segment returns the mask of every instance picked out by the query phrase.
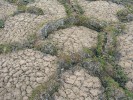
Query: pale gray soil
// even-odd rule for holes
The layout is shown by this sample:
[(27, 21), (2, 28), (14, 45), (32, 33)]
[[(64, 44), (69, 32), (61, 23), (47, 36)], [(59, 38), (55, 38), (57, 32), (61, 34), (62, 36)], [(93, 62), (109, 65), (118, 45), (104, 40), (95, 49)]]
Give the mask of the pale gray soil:
[(85, 16), (89, 17), (93, 17), (98, 19), (101, 20), (108, 21), (108, 22), (112, 21), (114, 22), (118, 22), (118, 17), (117, 19), (116, 13), (120, 10), (124, 8), (123, 6), (115, 4), (115, 3), (104, 1), (101, 0), (97, 1), (92, 1), (92, 2), (85, 0), (78, 0), (79, 3), (85, 12)]
[(60, 31), (55, 31), (54, 33), (50, 35), (48, 39), (50, 39), (50, 41), (52, 41), (55, 45), (56, 43), (57, 48), (61, 49), (59, 51), (60, 55), (62, 53), (70, 54), (71, 53), (76, 53), (82, 51), (82, 49), (86, 47), (86, 48), (90, 48), (94, 46), (96, 46), (97, 41), (97, 37), (98, 33), (96, 31), (80, 26), (82, 27), (73, 27), (65, 29), (59, 30)]
[[(85, 49), (83, 48), (90, 48), (88, 49), (94, 48), (98, 43), (97, 36), (101, 33), (83, 26), (75, 26), (59, 29), (58, 29), (53, 25), (50, 26), (51, 22), (67, 17), (66, 8), (57, 0), (35, 0), (35, 2), (30, 3), (25, 6), (28, 7), (37, 7), (42, 9), (44, 15), (40, 15), (32, 14), (27, 12), (19, 13), (13, 16), (12, 14), (17, 11), (17, 7), (15, 4), (11, 4), (3, 0), (0, 0), (0, 19), (4, 19), (5, 23), (4, 28), (0, 28), (0, 45), (11, 44), (16, 43), (24, 45), (30, 41), (29, 38), (32, 38), (35, 34), (41, 37), (33, 37), (33, 39), (39, 39), (35, 43), (33, 47), (30, 48), (26, 47), (21, 50), (4, 53), (0, 54), (0, 100), (105, 100), (104, 95), (105, 97), (105, 89), (100, 78), (91, 74), (85, 69), (80, 64), (72, 66), (67, 66), (73, 68), (68, 70), (64, 70), (65, 64), (62, 66), (59, 65), (60, 59), (60, 55), (67, 55), (75, 53), (79, 53)], [(128, 78), (128, 82), (126, 84), (126, 88), (131, 91), (133, 91), (133, 22), (128, 22), (130, 23), (125, 23), (126, 28), (125, 31), (126, 34), (122, 34), (117, 37), (118, 41), (118, 50), (120, 54), (118, 63), (124, 70)], [(95, 18), (101, 21), (112, 22), (119, 22), (116, 14), (119, 10), (124, 9), (124, 6), (115, 3), (99, 0), (92, 1), (82, 0), (77, 0), (77, 2), (85, 12), (83, 15), (89, 18)], [(31, 95), (35, 97), (33, 91), (38, 92), (42, 91), (38, 86), (46, 85), (49, 80), (59, 81), (60, 85), (57, 90), (53, 88), (47, 87), (51, 89), (52, 93), (48, 95), (55, 99), (49, 99), (45, 98), (37, 99), (34, 98), (30, 99)], [(37, 44), (40, 39), (43, 43), (47, 42), (52, 43), (57, 50), (57, 54), (53, 55), (47, 54), (36, 49), (35, 46), (40, 44)], [(54, 32), (50, 32), (46, 37), (41, 36), (44, 34), (38, 34), (42, 28), (42, 27), (46, 25), (47, 31), (54, 29), (56, 29)], [(67, 63), (69, 65), (71, 58), (65, 56), (64, 59), (68, 60)], [(4, 47), (5, 52), (8, 48)], [(50, 46), (48, 50), (51, 50)], [(64, 25), (63, 21), (61, 24)], [(116, 93), (117, 91), (113, 92)]]
[[(45, 23), (49, 21), (56, 20), (61, 18), (66, 17), (66, 15), (64, 7), (55, 0), (53, 1), (42, 0), (38, 1), (34, 2), (36, 3), (30, 4), (27, 6), (34, 5), (32, 6), (36, 5), (37, 7), (37, 5), (44, 11), (44, 15), (42, 15), (38, 16), (34, 14), (24, 13), (19, 14), (14, 16), (9, 17), (6, 21), (5, 23), (5, 27), (2, 31), (1, 29), (0, 36), (0, 44), (5, 43), (13, 43), (15, 42), (23, 44), (26, 42), (27, 42), (27, 38), (32, 35), (36, 34), (36, 33), (41, 26)], [(0, 14), (1, 15), (3, 15), (1, 14), (5, 12), (0, 13)], [(54, 5), (51, 5), (52, 4)]]

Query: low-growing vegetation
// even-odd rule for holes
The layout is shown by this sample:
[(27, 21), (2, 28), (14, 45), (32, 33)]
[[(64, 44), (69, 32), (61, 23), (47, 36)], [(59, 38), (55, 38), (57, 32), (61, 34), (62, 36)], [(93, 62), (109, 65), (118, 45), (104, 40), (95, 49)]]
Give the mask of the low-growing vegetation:
[(132, 8), (128, 8), (118, 11), (117, 15), (119, 20), (122, 22), (128, 22), (133, 21), (133, 6)]
[[(44, 34), (42, 33), (43, 37), (45, 37), (45, 39), (39, 40), (39, 38), (37, 34), (29, 35), (25, 44), (27, 46), (20, 47), (22, 48), (26, 47), (27, 48), (31, 48), (42, 52), (46, 54), (50, 54), (50, 55), (59, 57), (59, 70), (64, 70), (64, 71), (72, 68), (77, 65), (79, 65), (84, 68), (89, 72), (91, 71), (93, 75), (99, 77), (100, 80), (105, 89), (105, 94), (106, 100), (132, 100), (133, 98), (133, 93), (126, 88), (125, 85), (127, 83), (128, 79), (124, 72), (122, 67), (116, 63), (116, 56), (118, 52), (117, 49), (117, 36), (123, 34), (124, 32), (125, 27), (126, 26), (121, 23), (108, 23), (104, 21), (101, 21), (95, 18), (89, 18), (82, 15), (84, 12), (80, 6), (77, 2), (74, 2), (74, 4), (71, 4), (69, 0), (57, 0), (64, 5), (68, 17), (54, 22), (48, 23), (41, 31), (41, 33), (43, 29)], [(83, 26), (89, 28), (98, 32), (97, 43), (97, 45), (91, 48), (83, 48), (83, 51), (75, 53), (59, 53), (58, 50), (59, 50), (54, 43), (51, 42), (46, 40), (49, 34), (56, 30), (73, 26), (75, 25), (78, 26)], [(49, 81), (44, 84), (41, 84), (34, 89), (29, 99), (30, 100), (39, 100), (41, 96), (47, 100), (51, 100), (54, 98), (52, 97), (55, 92), (58, 92), (58, 88), (60, 87), (60, 83), (56, 81), (53, 79), (56, 75), (49, 80)], [(43, 15), (44, 13), (42, 9), (37, 7), (32, 6), (32, 7), (25, 6), (29, 3), (34, 2), (34, 0), (5, 0), (9, 2), (16, 4), (18, 7), (18, 11), (19, 13), (23, 12), (39, 15)], [(117, 14), (118, 19), (122, 22), (128, 22), (133, 21), (133, 8), (131, 7), (127, 7), (126, 9), (120, 10)], [(19, 44), (15, 45), (16, 44), (0, 44), (0, 54), (5, 53), (12, 52), (12, 51), (20, 49)], [(125, 6), (125, 1), (123, 0), (109, 0), (107, 1), (112, 1), (119, 4), (123, 4), (123, 2)], [(4, 28), (4, 21), (0, 19), (0, 28)], [(93, 1), (95, 0), (91, 0), (89, 1)]]
[(98, 32), (103, 31), (104, 27), (105, 28), (107, 24), (105, 21), (101, 21), (95, 18), (90, 18), (80, 15), (82, 16), (78, 16), (76, 17), (78, 21), (77, 21), (76, 25), (80, 26), (84, 26), (91, 29), (98, 31)]
[(22, 49), (24, 49), (24, 47), (18, 43), (15, 43), (15, 42), (11, 44), (0, 44), (0, 54), (4, 54), (8, 53)]
[(28, 7), (25, 5), (18, 5), (18, 7), (17, 12), (13, 13), (15, 14), (13, 15), (21, 13), (26, 13), (24, 12), (33, 14), (38, 15), (43, 15), (44, 13), (42, 9), (34, 6)]
[(4, 20), (0, 19), (0, 28), (4, 28), (5, 22)]
[(59, 65), (60, 69), (62, 69), (66, 70), (70, 69), (76, 65), (77, 64), (82, 62), (83, 58), (81, 54), (79, 53), (73, 53), (69, 54), (61, 53), (59, 56)]
[(8, 44), (0, 44), (0, 54), (3, 53), (7, 53), (12, 51), (12, 49), (10, 45)]
[(133, 3), (133, 1), (131, 0), (108, 0), (106, 1), (111, 1), (117, 4), (121, 4), (125, 6), (128, 5), (132, 5)]
[(80, 6), (76, 0), (75, 1), (74, 0), (72, 4), (70, 1), (71, 0), (58, 0), (60, 3), (64, 5), (66, 12), (68, 16), (72, 16), (75, 15), (73, 16), (78, 15), (82, 15), (84, 12), (82, 8)]
[(10, 3), (15, 3), (19, 0), (4, 0)]
[(44, 14), (42, 9), (37, 7), (31, 6), (32, 7), (28, 7), (26, 10), (27, 14), (28, 13), (39, 15), (43, 15)]
[[(110, 98), (114, 99), (117, 96), (121, 98), (121, 96), (117, 95), (115, 96), (116, 91), (120, 93), (121, 94), (123, 98), (131, 98), (126, 96), (128, 95), (125, 92), (125, 88), (126, 90), (125, 84), (127, 83), (128, 79), (123, 70), (121, 66), (119, 66), (116, 62), (116, 54), (118, 53), (117, 48), (117, 36), (121, 34), (123, 34), (123, 29), (124, 31), (125, 27), (123, 24), (119, 23), (109, 23), (111, 24), (104, 23), (102, 27), (95, 28), (100, 24), (92, 24), (90, 20), (87, 22), (88, 19), (87, 18), (83, 18), (81, 19), (83, 20), (79, 19), (81, 23), (75, 23), (78, 25), (82, 25), (88, 27), (90, 25), (92, 25), (94, 27), (90, 29), (100, 30), (100, 32), (97, 39), (98, 39), (97, 46), (90, 49), (84, 48), (84, 53), (78, 53), (79, 56), (75, 58), (78, 58), (76, 59), (72, 59), (76, 56), (74, 55), (61, 55), (60, 58), (61, 58), (59, 63), (61, 67), (61, 68), (68, 69), (72, 68), (75, 64), (80, 64), (85, 68), (89, 70), (87, 71), (92, 71), (94, 75), (98, 76), (100, 79), (102, 83), (105, 88), (106, 92), (106, 96), (107, 100), (110, 100)], [(89, 24), (84, 24), (84, 23), (88, 23)], [(128, 90), (129, 94), (131, 93)], [(92, 67), (93, 65), (93, 69)], [(116, 84), (116, 88), (115, 86)]]
[(36, 1), (34, 0), (4, 0), (10, 3), (13, 3), (21, 5), (28, 5), (26, 4)]
[(22, 13), (26, 12), (27, 7), (25, 6), (27, 5), (18, 5), (17, 8), (17, 12), (15, 13)]
[(59, 82), (54, 79), (55, 77), (56, 76), (52, 76), (47, 83), (46, 81), (45, 84), (42, 84), (36, 87), (32, 92), (31, 97), (30, 95), (29, 100), (41, 100), (39, 99), (44, 98), (46, 100), (51, 100), (54, 98), (52, 97), (55, 92), (58, 92), (58, 88), (60, 87), (60, 82)]
[(49, 54), (55, 56), (53, 55), (57, 55), (58, 51), (57, 53), (58, 49), (55, 44), (50, 42), (46, 42), (42, 41), (41, 43), (41, 41), (37, 41), (34, 45), (34, 47), (35, 49), (44, 53)]

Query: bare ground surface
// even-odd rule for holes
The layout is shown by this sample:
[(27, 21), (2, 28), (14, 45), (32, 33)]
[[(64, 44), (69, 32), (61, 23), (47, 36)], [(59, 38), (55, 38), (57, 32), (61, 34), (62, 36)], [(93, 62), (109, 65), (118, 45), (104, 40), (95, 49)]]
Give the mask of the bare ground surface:
[(74, 71), (70, 70), (62, 74), (61, 81), (62, 81), (62, 85), (59, 89), (58, 93), (55, 93), (55, 99), (58, 100), (99, 100), (101, 95), (103, 94), (104, 90), (99, 79), (96, 77), (89, 75), (85, 70), (85, 69), (78, 67), (79, 68), (75, 68)]
[[(55, 0), (50, 1), (44, 0), (42, 0), (38, 1), (38, 0), (36, 2), (32, 4), (33, 6), (36, 5), (38, 7), (42, 8), (42, 9), (44, 13), (44, 15), (36, 16), (38, 15), (26, 13), (23, 13), (13, 16), (10, 17), (6, 20), (4, 29), (2, 31), (1, 29), (0, 36), (0, 44), (7, 43), (13, 43), (15, 42), (23, 44), (27, 41), (28, 36), (36, 34), (36, 33), (41, 26), (45, 23), (49, 21), (55, 20), (65, 17), (66, 15), (64, 7)], [(26, 6), (31, 6), (31, 4), (30, 4)], [(0, 13), (0, 14), (1, 15), (3, 15), (1, 14), (5, 12)], [(52, 4), (54, 5), (51, 5)]]
[(101, 20), (108, 21), (108, 22), (112, 21), (117, 22), (118, 20), (117, 15), (116, 17), (116, 13), (120, 10), (124, 8), (123, 6), (115, 4), (115, 3), (104, 1), (101, 0), (97, 1), (93, 1), (91, 2), (88, 0), (89, 1), (85, 0), (78, 0), (79, 3), (85, 12), (85, 16), (89, 17), (93, 17), (98, 19)]
[(5, 0), (0, 0), (0, 19), (5, 19), (10, 15), (14, 13), (17, 9), (18, 8), (14, 5), (10, 4), (9, 3), (4, 1)]
[(57, 58), (49, 55), (45, 55), (42, 53), (38, 51), (36, 51), (29, 49), (25, 49), (27, 50), (22, 50), (18, 52), (4, 55), (0, 55), (0, 100), (28, 100), (29, 96), (31, 96), (32, 90), (38, 86), (48, 81), (49, 79), (52, 75), (56, 75), (57, 64)]
[[(39, 99), (29, 98), (34, 95), (33, 91), (37, 92), (41, 90), (35, 91), (39, 85), (44, 85), (51, 79), (56, 80), (58, 75), (60, 76), (58, 81), (60, 81), (60, 85), (57, 90), (52, 88), (53, 94), (52, 92), (50, 96), (56, 100), (104, 100), (105, 93), (105, 89), (99, 77), (89, 74), (87, 70), (83, 68), (79, 65), (76, 65), (73, 69), (65, 70), (60, 68), (59, 63), (58, 55), (52, 56), (54, 55), (46, 54), (43, 52), (35, 50), (35, 48), (27, 49), (29, 48), (24, 48), (24, 49), (12, 52), (0, 54), (0, 100), (53, 100), (53, 99), (43, 98)], [(36, 0), (25, 7), (37, 7), (42, 9), (44, 15), (39, 15), (31, 14), (26, 12), (17, 14), (12, 16), (13, 12), (17, 11), (17, 7), (15, 4), (11, 4), (3, 0), (0, 0), (0, 19), (4, 19), (5, 23), (4, 28), (0, 28), (0, 44), (6, 44), (19, 43), (23, 45), (28, 42), (28, 37), (36, 34), (40, 30), (42, 26), (52, 21), (57, 20), (63, 18), (67, 16), (64, 6), (56, 0)], [(60, 29), (53, 32), (46, 38), (42, 41), (44, 42), (48, 41), (53, 44), (58, 49), (56, 53), (61, 55), (64, 54), (78, 53), (83, 51), (84, 47), (89, 49), (95, 47), (99, 43), (97, 38), (100, 33), (94, 30), (87, 28), (83, 26), (73, 26), (64, 29)], [(126, 26), (125, 33), (117, 37), (118, 41), (118, 49), (120, 54), (118, 63), (124, 70), (128, 78), (128, 82), (126, 84), (127, 90), (133, 91), (133, 21), (125, 24)], [(119, 22), (116, 14), (120, 10), (124, 8), (124, 6), (114, 3), (105, 1), (101, 1), (77, 0), (77, 2), (81, 7), (85, 11), (84, 16), (91, 18), (91, 17), (108, 22)], [(62, 70), (59, 74), (58, 69)], [(69, 57), (67, 62), (69, 64)], [(5, 52), (7, 48), (4, 48)]]
[(50, 39), (50, 41), (51, 41), (60, 49), (59, 51), (60, 55), (62, 53), (71, 54), (69, 53), (74, 53), (82, 51), (82, 49), (86, 47), (86, 48), (90, 48), (94, 46), (96, 46), (97, 41), (96, 37), (97, 38), (98, 33), (96, 31), (80, 26), (82, 27), (73, 27), (65, 29), (59, 30), (60, 31), (55, 31), (54, 33), (50, 35), (48, 39)]

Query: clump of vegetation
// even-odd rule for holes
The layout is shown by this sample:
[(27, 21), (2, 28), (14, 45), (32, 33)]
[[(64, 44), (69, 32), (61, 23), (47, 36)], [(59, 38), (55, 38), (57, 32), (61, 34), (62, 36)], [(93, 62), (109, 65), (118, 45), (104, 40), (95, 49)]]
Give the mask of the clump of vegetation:
[(128, 100), (132, 100), (133, 98), (133, 93), (130, 91), (126, 89), (124, 89), (125, 93), (128, 97)]
[[(12, 15), (20, 14), (18, 13), (23, 13), (27, 11), (27, 9), (31, 9), (26, 7), (28, 6), (26, 6), (27, 4), (35, 1), (36, 0), (5, 0), (11, 3), (13, 3), (17, 5), (17, 11), (13, 13), (15, 14)], [(35, 12), (36, 9), (39, 10), (37, 9), (41, 10), (38, 8), (34, 8), (33, 11)]]
[[(117, 52), (116, 49), (116, 45), (117, 41), (116, 36), (120, 33), (116, 33), (120, 31), (116, 29), (112, 30), (107, 32), (107, 29), (106, 31), (107, 33), (104, 33), (98, 35), (98, 42), (95, 52), (95, 54), (99, 62), (101, 63), (104, 70), (105, 71), (108, 73), (109, 73), (110, 76), (113, 77), (116, 82), (118, 82), (121, 87), (124, 87), (126, 82), (127, 82), (127, 78), (122, 68), (115, 63), (115, 53)], [(108, 41), (108, 36), (109, 34), (110, 36), (109, 37), (109, 38), (113, 39), (109, 42)], [(112, 27), (111, 25), (110, 27)], [(112, 34), (111, 36), (110, 34)]]
[(81, 15), (85, 12), (83, 10), (77, 2), (75, 0), (73, 4), (69, 1), (71, 0), (57, 0), (64, 5), (66, 12), (68, 16), (79, 15)]
[(73, 10), (71, 5), (69, 1), (67, 0), (58, 0), (60, 3), (64, 5), (65, 9), (66, 12), (68, 16), (74, 15), (73, 14)]
[(131, 8), (128, 8), (121, 10), (117, 12), (118, 19), (122, 22), (128, 22), (133, 21), (133, 7), (129, 7)]
[(37, 35), (35, 34), (31, 34), (33, 35), (29, 35), (27, 38), (27, 42), (29, 42), (25, 44), (27, 44), (29, 48), (34, 48), (35, 43), (38, 41)]
[(0, 20), (0, 28), (4, 28), (4, 25), (5, 21), (1, 19)]
[(116, 53), (118, 53), (117, 49), (116, 51), (117, 45), (117, 36), (124, 33), (125, 25), (124, 25), (120, 23), (116, 23), (118, 24), (114, 23), (111, 24), (110, 22), (110, 25), (106, 27), (105, 27), (103, 31), (104, 31), (105, 34), (106, 32), (105, 40), (106, 38), (105, 42), (106, 41), (105, 45), (106, 44), (104, 47), (105, 47), (105, 51), (103, 51), (107, 54), (105, 55), (108, 55), (108, 58), (113, 59), (115, 57)]
[(36, 1), (34, 0), (17, 0), (17, 4), (26, 5), (29, 3)]
[(107, 25), (104, 29), (103, 31), (109, 34), (113, 34), (117, 36), (123, 33), (125, 29), (125, 25), (121, 23), (110, 23), (110, 25)]
[[(119, 99), (126, 98), (124, 99), (128, 98), (126, 93), (125, 90), (125, 84), (127, 83), (128, 79), (123, 70), (117, 63), (116, 65), (115, 59), (116, 61), (115, 56), (117, 52), (116, 48), (117, 40), (116, 36), (123, 32), (124, 26), (120, 24), (116, 25), (117, 24), (112, 24), (110, 25), (105, 27), (102, 32), (98, 34), (98, 41), (97, 46), (92, 48), (92, 49), (85, 50), (86, 53), (90, 53), (89, 54), (91, 57), (85, 59), (92, 59), (90, 60), (86, 60), (83, 62), (88, 62), (88, 65), (84, 65), (82, 66), (88, 69), (88, 70), (92, 70), (95, 75), (99, 77), (102, 83), (105, 88), (106, 92), (105, 91), (107, 100), (112, 99), (110, 98), (114, 99), (119, 98)], [(90, 62), (93, 62), (93, 68), (90, 67)], [(99, 65), (96, 65), (97, 64)], [(98, 66), (100, 67), (97, 67)], [(130, 92), (129, 93), (130, 95)], [(118, 93), (120, 94), (117, 94)]]
[(10, 3), (20, 4), (19, 5), (21, 4), (22, 5), (28, 5), (26, 4), (36, 1), (34, 0), (4, 0)]
[(131, 0), (105, 0), (107, 1), (111, 1), (115, 3), (125, 5), (125, 6), (128, 5), (133, 5), (133, 1)]
[(76, 25), (84, 26), (91, 29), (98, 31), (98, 32), (101, 31), (106, 27), (107, 23), (104, 21), (99, 21), (98, 19), (92, 18), (88, 18), (84, 16), (78, 16), (76, 17), (78, 21)]
[(103, 79), (103, 83), (102, 81), (104, 88), (105, 86), (105, 90), (106, 98), (108, 100), (112, 99), (113, 100), (119, 99), (122, 100), (127, 100), (127, 95), (126, 97), (125, 93), (121, 87), (118, 86), (120, 85), (116, 82), (110, 77), (105, 76)]
[(35, 43), (34, 48), (44, 53), (52, 55), (57, 55), (58, 47), (57, 49), (56, 45), (50, 42), (39, 42), (39, 41)]
[(16, 51), (24, 48), (23, 47), (20, 43), (13, 42), (15, 43), (9, 44), (0, 44), (0, 54), (7, 53), (14, 51)]
[(4, 0), (10, 3), (15, 3), (19, 0)]
[(128, 79), (124, 72), (123, 73), (123, 69), (118, 65), (114, 65), (113, 70), (114, 68), (114, 73), (113, 77), (115, 81), (119, 83), (120, 87), (125, 88), (125, 84), (127, 83)]
[(18, 5), (17, 8), (18, 12), (17, 10), (17, 13), (22, 13), (26, 12), (27, 7), (25, 6), (27, 5)]
[(67, 15), (70, 16), (73, 14), (73, 9), (72, 11), (71, 5), (67, 4), (66, 2), (64, 5)]
[(33, 14), (39, 15), (43, 15), (44, 13), (42, 9), (37, 7), (31, 6), (32, 7), (28, 7), (26, 10), (26, 12)]
[(82, 9), (78, 3), (77, 2), (74, 6), (73, 4), (73, 8), (77, 14), (81, 15), (84, 14), (84, 10)]
[(59, 55), (59, 64), (60, 68), (62, 68), (66, 70), (67, 70), (71, 68), (77, 64), (81, 62), (82, 62), (83, 58), (80, 53), (75, 53), (67, 54), (63, 53)]
[(51, 79), (45, 83), (38, 86), (33, 90), (31, 96), (30, 95), (29, 100), (40, 100), (42, 98), (45, 100), (52, 100), (52, 97), (55, 92), (58, 92), (58, 88), (60, 87), (60, 82), (56, 81), (55, 82), (55, 78), (54, 80), (55, 76), (50, 76), (52, 77), (48, 79)]
[(28, 7), (26, 5), (18, 4), (18, 11), (14, 13), (16, 14), (19, 13), (24, 13), (25, 12), (38, 15), (43, 15), (44, 13), (42, 9), (34, 6)]
[(5, 53), (11, 52), (12, 50), (12, 49), (11, 45), (7, 44), (0, 44), (0, 54)]

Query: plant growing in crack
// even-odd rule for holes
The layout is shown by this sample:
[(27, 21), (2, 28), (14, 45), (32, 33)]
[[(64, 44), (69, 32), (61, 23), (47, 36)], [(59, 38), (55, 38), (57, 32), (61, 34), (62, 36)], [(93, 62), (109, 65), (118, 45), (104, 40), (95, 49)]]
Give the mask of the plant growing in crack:
[(4, 20), (0, 19), (0, 28), (4, 28), (5, 22)]
[(47, 100), (52, 100), (53, 98), (54, 93), (58, 92), (58, 88), (60, 87), (60, 82), (58, 82), (56, 78), (57, 78), (56, 75), (51, 76), (49, 79), (51, 79), (44, 84), (39, 85), (34, 89), (33, 90), (31, 96), (30, 95), (29, 100), (38, 100), (42, 99)]
[(52, 56), (57, 55), (58, 51), (58, 47), (57, 49), (56, 44), (53, 43), (49, 41), (44, 42), (46, 41), (37, 41), (34, 45), (34, 47), (35, 49), (47, 54), (54, 55)]

